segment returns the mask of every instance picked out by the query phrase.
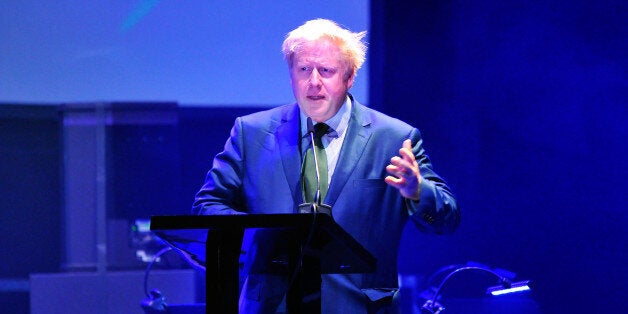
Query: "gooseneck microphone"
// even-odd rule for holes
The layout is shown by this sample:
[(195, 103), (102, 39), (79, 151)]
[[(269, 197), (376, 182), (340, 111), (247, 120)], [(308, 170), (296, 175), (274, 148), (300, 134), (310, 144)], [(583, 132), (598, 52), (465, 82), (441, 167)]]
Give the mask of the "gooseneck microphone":
[(309, 116), (307, 119), (307, 133), (309, 136), (312, 148), (314, 163), (315, 167), (316, 181), (316, 189), (314, 197), (311, 203), (306, 203), (299, 205), (299, 213), (325, 213), (331, 216), (331, 206), (322, 203), (323, 201), (321, 195), (321, 178), (319, 165), (318, 161), (319, 157), (315, 148), (315, 136), (323, 136), (314, 133), (317, 133), (312, 120)]
[[(314, 137), (316, 132), (311, 118), (309, 116), (307, 119), (307, 127), (311, 142), (314, 160), (317, 187), (313, 201), (317, 206), (321, 204), (321, 189), (320, 170), (318, 160), (318, 156), (317, 151), (314, 147), (315, 140)], [(320, 134), (316, 136), (321, 136)]]

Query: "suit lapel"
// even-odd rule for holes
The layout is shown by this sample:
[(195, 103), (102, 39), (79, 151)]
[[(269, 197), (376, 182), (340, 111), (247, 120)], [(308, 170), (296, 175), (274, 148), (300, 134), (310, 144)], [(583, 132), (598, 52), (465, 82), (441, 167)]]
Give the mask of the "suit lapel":
[(371, 125), (371, 119), (363, 115), (364, 109), (357, 101), (354, 101), (351, 116), (339, 157), (329, 188), (325, 203), (333, 206), (351, 174), (357, 165), (366, 147), (372, 133), (367, 126)]
[(303, 200), (300, 185), (299, 186), (301, 171), (301, 159), (299, 147), (299, 107), (295, 104), (283, 113), (282, 120), (275, 132), (275, 138), (278, 139), (280, 153), (285, 175), (291, 191), (295, 204), (300, 204)]

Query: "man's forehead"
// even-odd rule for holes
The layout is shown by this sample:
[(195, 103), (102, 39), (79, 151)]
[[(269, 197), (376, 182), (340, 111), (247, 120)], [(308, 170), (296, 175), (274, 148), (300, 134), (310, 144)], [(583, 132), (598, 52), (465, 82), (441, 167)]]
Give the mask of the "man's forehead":
[(341, 63), (341, 54), (339, 50), (335, 45), (331, 44), (325, 44), (317, 45), (316, 44), (312, 45), (302, 46), (293, 56), (295, 62), (311, 62), (334, 63)]

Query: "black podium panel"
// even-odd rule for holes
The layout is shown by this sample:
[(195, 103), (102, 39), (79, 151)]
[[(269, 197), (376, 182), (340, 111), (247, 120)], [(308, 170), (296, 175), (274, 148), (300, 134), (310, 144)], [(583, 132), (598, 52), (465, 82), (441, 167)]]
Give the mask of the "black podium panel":
[(296, 270), (296, 283), (289, 287), (287, 304), (289, 313), (320, 312), (320, 297), (314, 305), (302, 305), (303, 289), (310, 295), (312, 286), (320, 291), (321, 273), (367, 273), (375, 271), (376, 259), (360, 244), (328, 215), (306, 213), (304, 214), (262, 214), (198, 216), (194, 215), (176, 216), (155, 216), (151, 218), (151, 230), (167, 242), (191, 263), (194, 267), (206, 270), (207, 298), (207, 308), (217, 309), (222, 313), (238, 313), (239, 277), (239, 260), (244, 230), (256, 228), (256, 236), (262, 235), (272, 254), (262, 254), (270, 260), (256, 260), (251, 272), (272, 274), (278, 270), (276, 256), (284, 256), (287, 269)]

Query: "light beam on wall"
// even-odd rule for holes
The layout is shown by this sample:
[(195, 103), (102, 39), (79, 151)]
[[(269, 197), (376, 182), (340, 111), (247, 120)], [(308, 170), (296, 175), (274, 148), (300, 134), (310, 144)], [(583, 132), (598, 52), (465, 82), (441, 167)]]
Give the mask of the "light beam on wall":
[(123, 23), (120, 29), (123, 33), (131, 29), (145, 17), (161, 0), (144, 0), (139, 3), (127, 17)]

